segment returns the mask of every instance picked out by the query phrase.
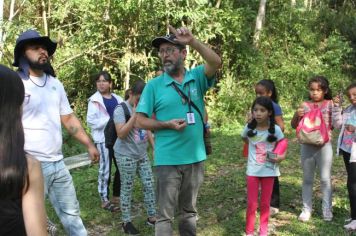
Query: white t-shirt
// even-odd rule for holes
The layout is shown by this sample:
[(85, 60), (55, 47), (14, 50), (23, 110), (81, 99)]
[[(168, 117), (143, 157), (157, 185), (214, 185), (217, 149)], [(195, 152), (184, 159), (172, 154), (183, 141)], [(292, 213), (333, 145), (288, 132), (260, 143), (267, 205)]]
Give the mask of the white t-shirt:
[[(277, 143), (275, 142), (271, 143), (266, 140), (269, 134), (268, 130), (261, 131), (256, 129), (257, 134), (251, 138), (247, 136), (249, 129), (246, 124), (241, 135), (244, 138), (248, 138), (249, 143), (248, 150), (249, 151), (248, 156), (247, 170), (246, 173), (249, 176), (267, 177), (274, 176), (280, 176), (280, 173), (278, 164), (267, 161), (267, 151), (272, 151)], [(279, 126), (275, 125), (275, 135), (278, 141), (284, 138), (284, 136)]]
[(60, 160), (63, 158), (62, 151), (62, 133), (60, 116), (71, 114), (73, 111), (70, 106), (62, 83), (57, 79), (49, 75), (44, 74), (42, 77), (36, 77), (30, 76), (30, 78), (23, 81), (25, 89), (25, 94), (26, 98), (23, 107), (23, 115), (22, 120), (24, 128), (25, 138), (25, 151), (41, 162), (52, 162)]

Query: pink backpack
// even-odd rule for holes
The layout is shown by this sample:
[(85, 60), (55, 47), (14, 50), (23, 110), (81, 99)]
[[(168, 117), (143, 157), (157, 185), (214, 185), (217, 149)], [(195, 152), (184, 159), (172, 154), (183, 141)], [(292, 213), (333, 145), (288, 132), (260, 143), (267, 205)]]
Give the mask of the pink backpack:
[(319, 146), (321, 146), (328, 142), (329, 140), (328, 128), (325, 122), (322, 114), (321, 109), (326, 107), (329, 103), (328, 101), (324, 101), (320, 108), (319, 107), (315, 107), (311, 104), (307, 102), (305, 103), (311, 110), (303, 116), (297, 127), (296, 132), (297, 137), (300, 143), (305, 144), (309, 144)]

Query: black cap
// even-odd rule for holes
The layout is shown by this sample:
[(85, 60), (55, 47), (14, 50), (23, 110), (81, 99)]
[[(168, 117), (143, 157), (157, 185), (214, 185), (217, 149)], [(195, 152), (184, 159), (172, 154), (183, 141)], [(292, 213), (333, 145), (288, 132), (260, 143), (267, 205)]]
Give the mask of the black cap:
[(46, 47), (48, 52), (48, 56), (52, 56), (54, 53), (56, 49), (57, 45), (57, 43), (52, 41), (49, 37), (45, 36), (40, 36), (40, 35), (37, 31), (33, 30), (27, 30), (20, 35), (16, 41), (16, 45), (14, 49), (14, 59), (13, 66), (19, 66), (19, 58), (23, 52), (23, 46), (28, 43), (38, 43), (42, 44)]
[(175, 42), (176, 36), (173, 34), (169, 34), (165, 36), (156, 37), (156, 38), (152, 40), (152, 46), (158, 49), (162, 43), (171, 43), (178, 46), (182, 48), (185, 48), (185, 45), (180, 43), (176, 41)]

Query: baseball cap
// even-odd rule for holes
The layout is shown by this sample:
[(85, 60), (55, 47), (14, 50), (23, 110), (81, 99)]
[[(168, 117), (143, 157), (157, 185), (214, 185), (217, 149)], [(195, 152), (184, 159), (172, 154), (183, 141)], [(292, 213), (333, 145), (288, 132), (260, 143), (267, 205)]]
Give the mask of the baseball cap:
[(176, 41), (175, 42), (176, 36), (173, 34), (168, 34), (164, 36), (156, 37), (156, 38), (152, 40), (152, 46), (156, 48), (159, 48), (162, 43), (171, 43), (178, 46), (182, 48), (185, 48), (185, 45), (180, 43)]

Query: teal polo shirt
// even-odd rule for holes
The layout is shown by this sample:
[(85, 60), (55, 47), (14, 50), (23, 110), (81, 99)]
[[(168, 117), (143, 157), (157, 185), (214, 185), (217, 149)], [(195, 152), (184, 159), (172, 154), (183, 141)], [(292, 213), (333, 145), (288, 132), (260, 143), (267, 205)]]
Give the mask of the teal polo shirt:
[[(144, 114), (151, 118), (154, 112), (158, 121), (166, 121), (174, 119), (185, 119), (187, 122), (187, 112), (189, 112), (189, 107), (187, 103), (183, 101), (181, 97), (171, 84), (174, 83), (188, 96), (189, 94), (191, 99), (198, 107), (204, 117), (204, 96), (208, 88), (212, 86), (214, 82), (214, 78), (208, 79), (204, 72), (204, 65), (201, 65), (191, 70), (186, 70), (185, 76), (181, 84), (175, 81), (172, 77), (165, 73), (149, 81), (145, 87), (139, 101), (136, 111)], [(203, 125), (198, 112), (192, 106), (190, 111), (194, 112), (195, 120), (195, 125), (187, 125), (184, 130), (180, 131), (169, 129), (155, 130), (155, 153), (154, 166), (165, 165), (176, 165), (191, 164), (205, 160), (206, 156), (203, 138)]]

